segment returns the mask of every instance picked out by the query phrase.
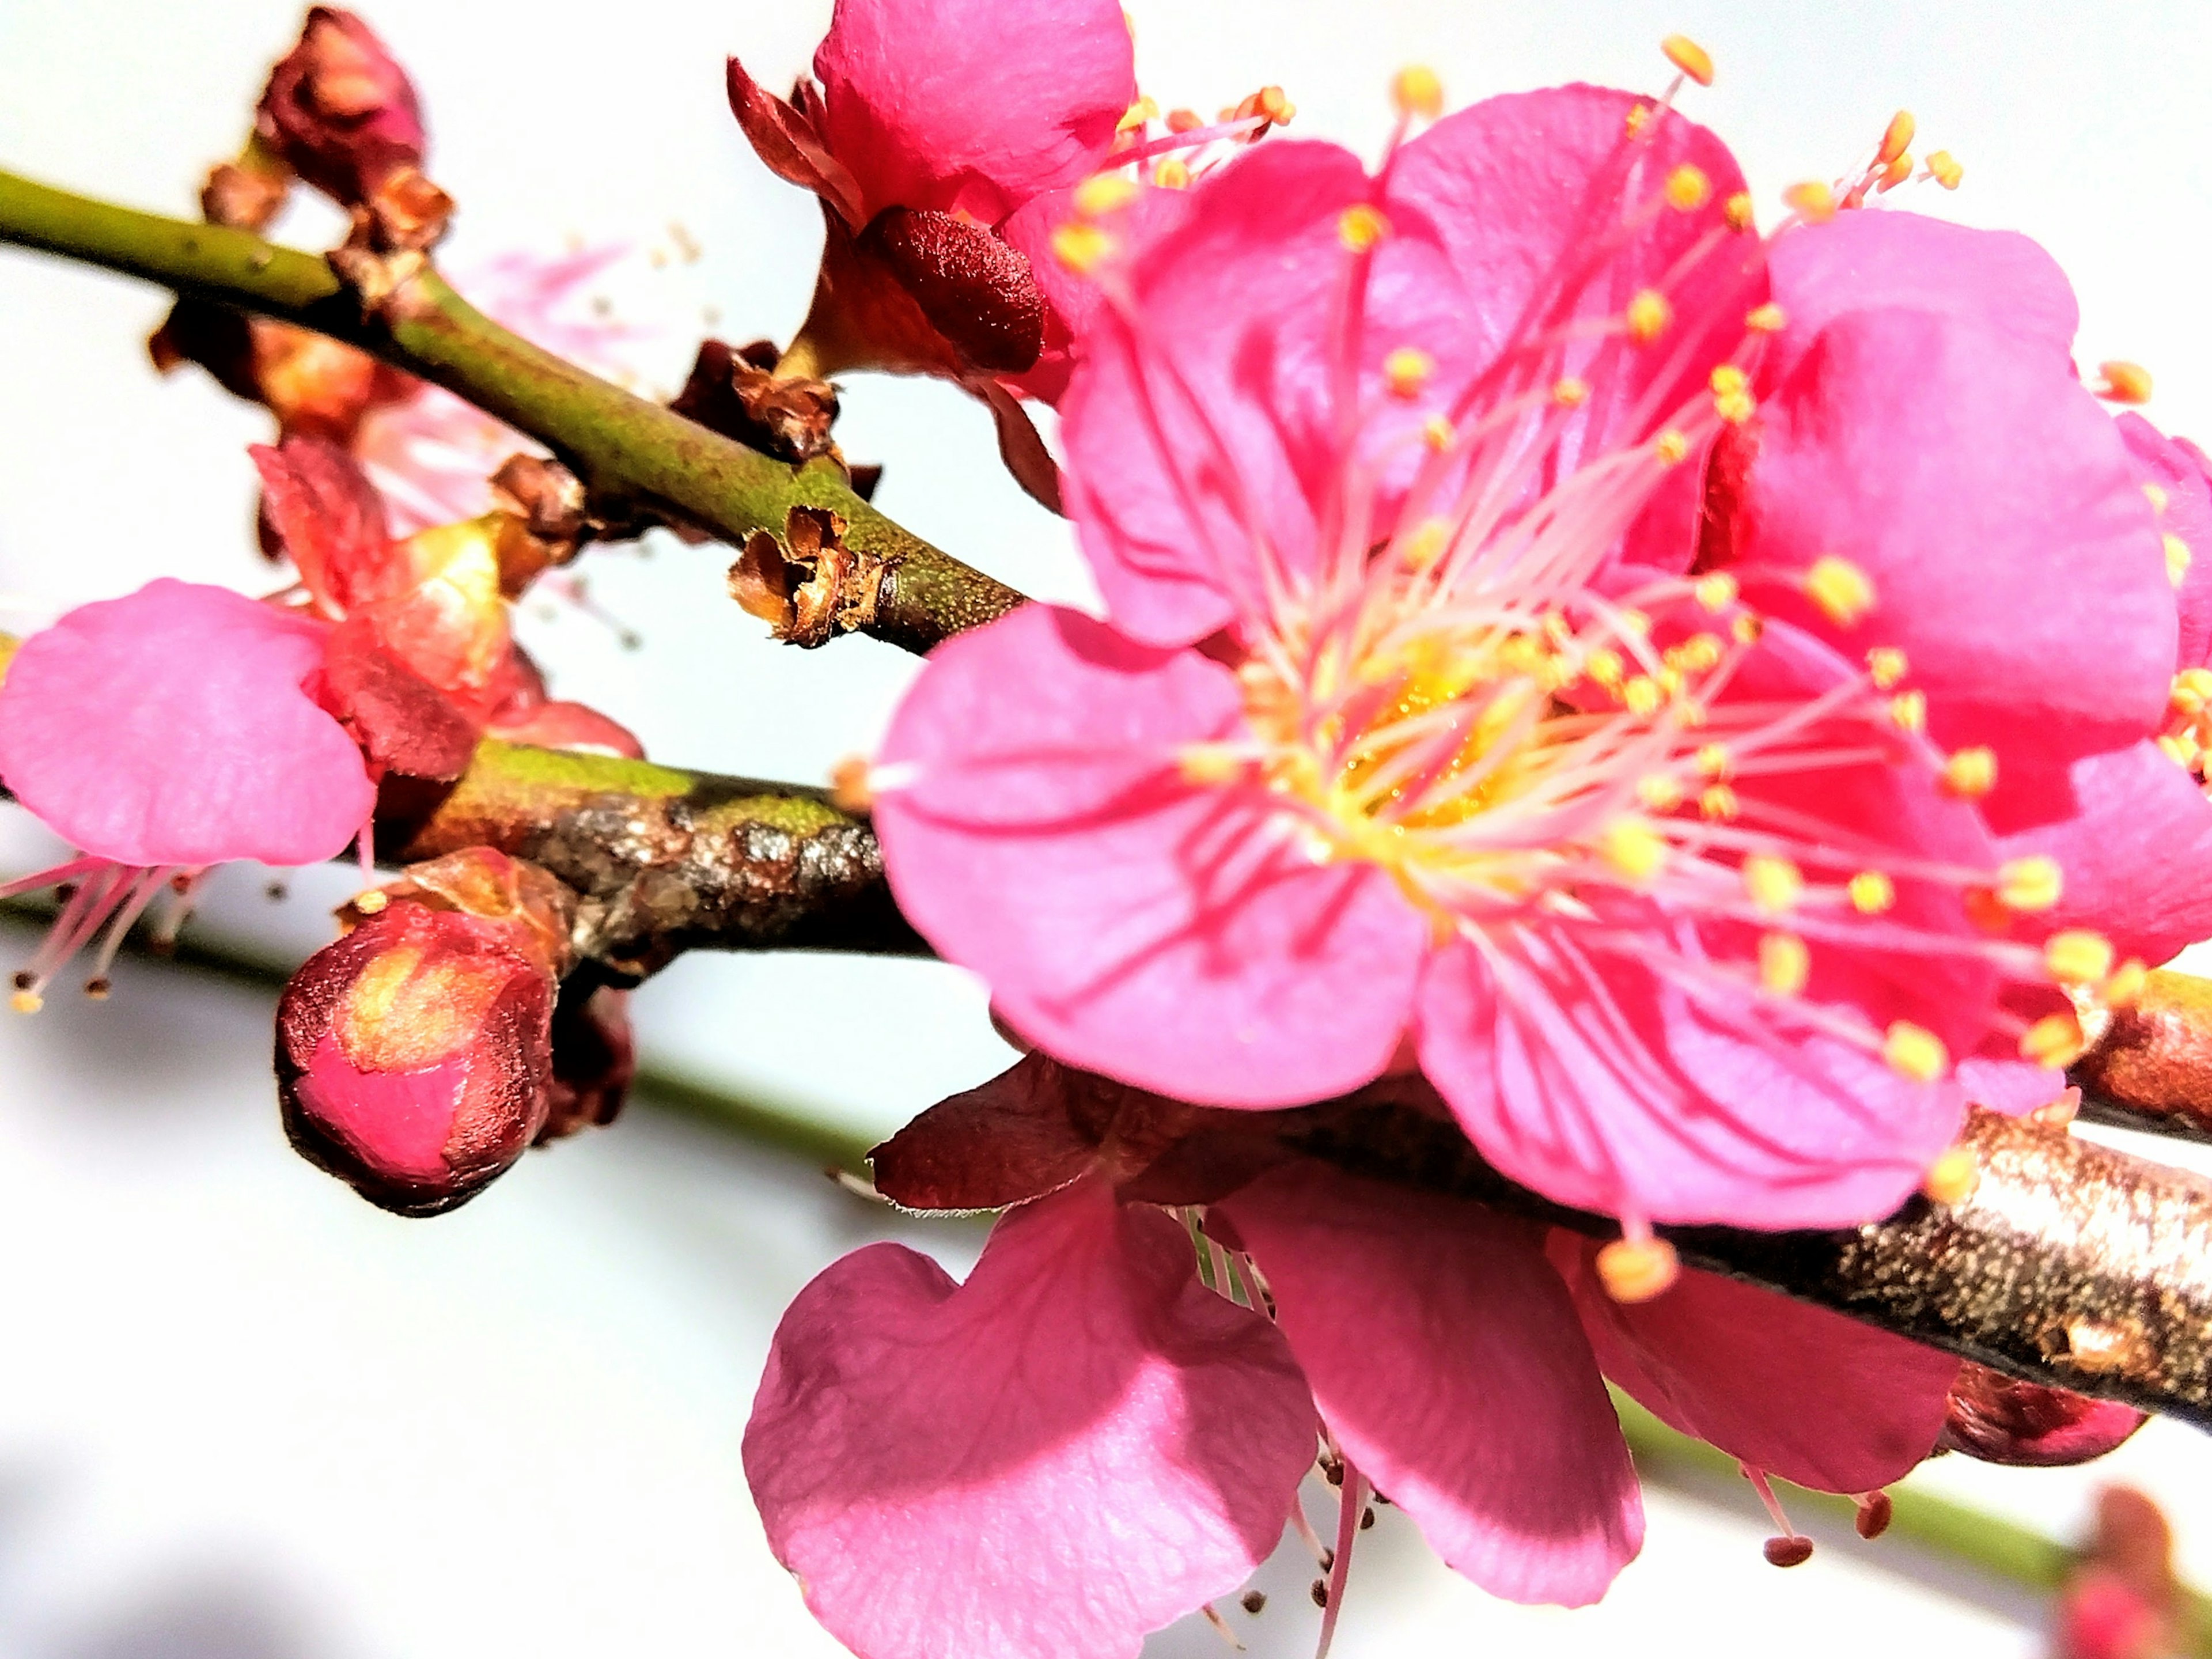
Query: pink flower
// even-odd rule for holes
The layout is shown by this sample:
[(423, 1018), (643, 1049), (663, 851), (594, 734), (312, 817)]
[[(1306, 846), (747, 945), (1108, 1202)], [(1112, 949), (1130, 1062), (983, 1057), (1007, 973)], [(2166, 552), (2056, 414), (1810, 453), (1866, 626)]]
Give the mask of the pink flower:
[[(882, 1190), (907, 1206), (1043, 1189), (1002, 1218), (964, 1286), (902, 1246), (875, 1244), (831, 1267), (799, 1297), (777, 1334), (745, 1441), (746, 1468), (772, 1545), (828, 1629), (864, 1659), (1047, 1654), (1087, 1659), (1135, 1654), (1142, 1634), (1232, 1589), (1279, 1537), (1321, 1433), (1344, 1499), (1329, 1606), (1338, 1607), (1365, 1493), (1386, 1492), (1451, 1566), (1492, 1593), (1526, 1602), (1595, 1601), (1642, 1542), (1638, 1487), (1601, 1379), (1601, 1367), (1665, 1417), (1779, 1474), (1830, 1490), (1866, 1491), (1899, 1476), (1931, 1449), (1957, 1362), (1842, 1319), (1694, 1273), (1642, 1308), (1590, 1300), (1577, 1240), (1547, 1253), (1542, 1231), (1466, 1200), (1365, 1181), (1285, 1152), (1250, 1115), (1206, 1114), (1082, 1078), (1036, 1055), (984, 1087), (933, 1109), (875, 1154)], [(1135, 1194), (1170, 1203), (1206, 1200), (1203, 1289), (1192, 1239)]]
[(81, 858), (0, 889), (9, 893), (70, 880), (76, 886), (33, 966), (16, 976), (17, 1006), (34, 1007), (50, 976), (112, 919), (92, 981), (98, 988), (123, 934), (167, 884), (220, 862), (246, 859), (288, 866), (332, 858), (364, 828), (375, 789), (355, 741), (316, 698), (328, 629), (322, 623), (220, 589), (162, 578), (124, 598), (81, 605), (17, 647), (0, 686), (0, 780), (25, 807), (81, 851)]
[[(1181, 225), (1139, 241), (1115, 270), (1063, 409), (1073, 514), (1113, 623), (1031, 606), (937, 652), (886, 738), (877, 819), (901, 905), (942, 954), (982, 974), (1008, 1021), (1058, 1057), (1161, 1092), (1220, 1106), (1266, 1108), (1340, 1093), (1416, 1059), (1483, 1156), (1517, 1182), (1640, 1231), (1650, 1220), (1844, 1225), (1894, 1207), (1956, 1133), (1968, 1093), (2021, 1106), (2055, 1095), (2075, 1029), (2053, 981), (2101, 982), (2103, 942), (2072, 933), (2043, 950), (2063, 874), (2040, 852), (2008, 858), (1981, 804), (2003, 805), (2007, 831), (2067, 821), (2066, 768), (2141, 741), (2163, 715), (2175, 612), (2155, 528), (2113, 427), (2069, 371), (2046, 281), (2000, 324), (1958, 285), (2033, 253), (2021, 240), (1951, 243), (1920, 264), (1913, 233), (1868, 214), (1754, 236), (1736, 165), (1711, 134), (1625, 94), (1581, 87), (1490, 100), (1394, 148), (1377, 177), (1328, 145), (1275, 143), (1202, 179)], [(1802, 271), (1821, 262), (1854, 276), (1855, 304)], [(2095, 586), (2095, 619), (2051, 598)]]

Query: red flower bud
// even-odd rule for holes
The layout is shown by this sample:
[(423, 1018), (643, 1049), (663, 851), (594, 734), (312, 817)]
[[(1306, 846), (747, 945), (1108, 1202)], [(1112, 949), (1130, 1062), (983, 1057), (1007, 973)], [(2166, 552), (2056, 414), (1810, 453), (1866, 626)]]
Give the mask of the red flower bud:
[(635, 1049), (627, 1010), (629, 993), (612, 987), (592, 985), (580, 974), (564, 984), (551, 1021), (552, 1076), (547, 1121), (538, 1139), (542, 1142), (562, 1137), (582, 1128), (610, 1123), (620, 1111), (635, 1072)]
[(362, 205), (396, 173), (422, 167), (426, 139), (416, 95), (404, 71), (368, 27), (349, 11), (317, 5), (309, 10), (300, 41), (273, 69), (258, 107), (257, 135), (303, 179), (345, 206)]
[(2051, 1467), (2081, 1463), (2108, 1453), (2134, 1433), (2145, 1419), (2144, 1414), (2123, 1405), (2012, 1378), (1972, 1362), (1964, 1363), (1948, 1401), (1946, 1423), (1937, 1445), (1984, 1462), (2020, 1466)]

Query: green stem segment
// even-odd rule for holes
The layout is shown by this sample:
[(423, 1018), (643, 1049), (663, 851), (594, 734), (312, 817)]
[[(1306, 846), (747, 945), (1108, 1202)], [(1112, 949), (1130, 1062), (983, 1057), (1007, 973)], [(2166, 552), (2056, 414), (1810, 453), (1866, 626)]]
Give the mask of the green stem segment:
[(735, 546), (761, 530), (781, 536), (793, 507), (827, 509), (846, 520), (845, 544), (882, 562), (886, 574), (866, 632), (915, 652), (1011, 610), (1023, 596), (904, 530), (852, 493), (835, 464), (821, 460), (799, 469), (731, 441), (553, 356), (489, 320), (429, 270), (407, 278), (386, 301), (366, 308), (322, 257), (274, 245), (249, 232), (153, 215), (82, 197), (0, 172), (0, 240), (146, 279), (186, 296), (252, 312), (335, 337), (454, 393), (550, 447), (601, 501), (642, 507), (692, 525)]

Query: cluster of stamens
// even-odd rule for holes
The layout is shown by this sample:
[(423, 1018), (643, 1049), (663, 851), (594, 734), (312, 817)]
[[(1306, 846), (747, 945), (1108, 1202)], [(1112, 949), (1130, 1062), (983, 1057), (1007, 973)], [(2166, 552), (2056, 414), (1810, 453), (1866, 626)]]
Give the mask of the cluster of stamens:
[(123, 866), (91, 857), (84, 857), (0, 885), (0, 899), (58, 886), (61, 901), (59, 911), (30, 964), (12, 975), (11, 1008), (22, 1014), (39, 1012), (52, 981), (76, 956), (99, 940), (83, 991), (96, 1000), (110, 994), (112, 965), (131, 927), (163, 892), (173, 894), (173, 901), (155, 927), (152, 942), (157, 951), (169, 949), (189, 909), (193, 889), (201, 872), (176, 866), (151, 868)]

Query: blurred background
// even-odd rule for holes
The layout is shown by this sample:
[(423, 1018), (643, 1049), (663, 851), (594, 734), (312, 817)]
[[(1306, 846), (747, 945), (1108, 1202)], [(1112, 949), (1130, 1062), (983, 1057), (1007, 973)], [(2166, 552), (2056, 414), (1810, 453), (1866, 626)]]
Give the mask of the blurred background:
[[(738, 1437), (774, 1321), (794, 1291), (836, 1255), (890, 1230), (962, 1269), (981, 1238), (968, 1224), (896, 1224), (809, 1165), (644, 1093), (618, 1126), (542, 1152), (455, 1215), (410, 1223), (374, 1211), (284, 1148), (267, 1073), (272, 990), (249, 980), (127, 959), (105, 1006), (61, 996), (0, 1036), (0, 1659), (434, 1659), (465, 1654), (835, 1654), (763, 1547), (738, 1468)], [(1713, 52), (1719, 81), (1685, 103), (1735, 146), (1763, 203), (1863, 153), (1900, 105), (1966, 169), (1955, 196), (1917, 187), (1914, 208), (2035, 234), (2069, 270), (2083, 305), (2080, 359), (2135, 358), (2158, 376), (2152, 416), (2170, 431), (2211, 434), (2212, 7), (2168, 3), (1789, 7), (1757, 0), (1373, 0), (1370, 4), (1133, 0), (1140, 81), (1160, 104), (1212, 109), (1274, 82), (1298, 105), (1294, 133), (1378, 143), (1391, 72), (1417, 60), (1439, 70), (1453, 101), (1576, 78), (1659, 89), (1661, 35), (1686, 31)], [(461, 204), (447, 268), (580, 236), (636, 250), (606, 283), (643, 382), (672, 390), (700, 334), (788, 337), (805, 308), (820, 233), (814, 203), (758, 166), (726, 111), (720, 64), (732, 52), (769, 88), (789, 85), (827, 23), (829, 0), (495, 4), (481, 0), (368, 0), (360, 8), (415, 75), (434, 137), (431, 172)], [(162, 573), (264, 590), (245, 451), (267, 422), (191, 370), (160, 382), (142, 349), (166, 301), (139, 284), (0, 251), (0, 627), (21, 629)], [(1827, 1531), (1811, 1564), (1784, 1575), (1759, 1558), (1768, 1526), (1741, 1490), (1689, 1484), (1651, 1487), (1650, 1542), (1602, 1607), (1577, 1614), (1492, 1603), (1437, 1565), (1394, 1512), (1363, 1540), (1337, 1647), (1346, 1656), (1544, 1652), (2039, 1654), (2045, 1607), (2035, 1595), (1916, 1553)], [(810, 782), (877, 737), (915, 662), (862, 638), (808, 654), (778, 647), (722, 596), (722, 552), (655, 541), (588, 556), (592, 598), (643, 638), (641, 650), (577, 610), (529, 606), (520, 626), (556, 687), (624, 720), (669, 763)], [(236, 150), (268, 64), (298, 28), (288, 0), (0, 0), (0, 166), (142, 206), (189, 214), (205, 166)], [(635, 999), (646, 1065), (661, 1073), (872, 1136), (1006, 1063), (975, 983), (941, 963), (687, 958)], [(946, 386), (853, 376), (839, 432), (848, 456), (887, 464), (878, 504), (921, 533), (1036, 595), (1086, 597), (1068, 534), (999, 471), (983, 410)], [(1912, 1482), (2074, 1537), (2101, 1481), (2135, 1481), (2169, 1507), (2190, 1576), (2212, 1584), (2212, 1454), (2195, 1431), (2158, 1422), (2100, 1467), (2060, 1473), (1998, 1471), (1946, 1458)], [(276, 899), (262, 872), (225, 870), (191, 936), (268, 962), (295, 959), (326, 939), (345, 871), (301, 872)], [(1294, 1546), (1266, 1574), (1267, 1613), (1226, 1613), (1255, 1654), (1310, 1651), (1310, 1565)], [(11, 807), (0, 808), (0, 876), (40, 868), (60, 851)], [(831, 1003), (863, 1012), (870, 1040), (818, 1049), (807, 1013)], [(1221, 1650), (1194, 1620), (1152, 1641), (1152, 1659)], [(319, 246), (331, 222), (301, 213), (288, 234)], [(27, 956), (34, 934), (8, 925), (0, 953)]]

